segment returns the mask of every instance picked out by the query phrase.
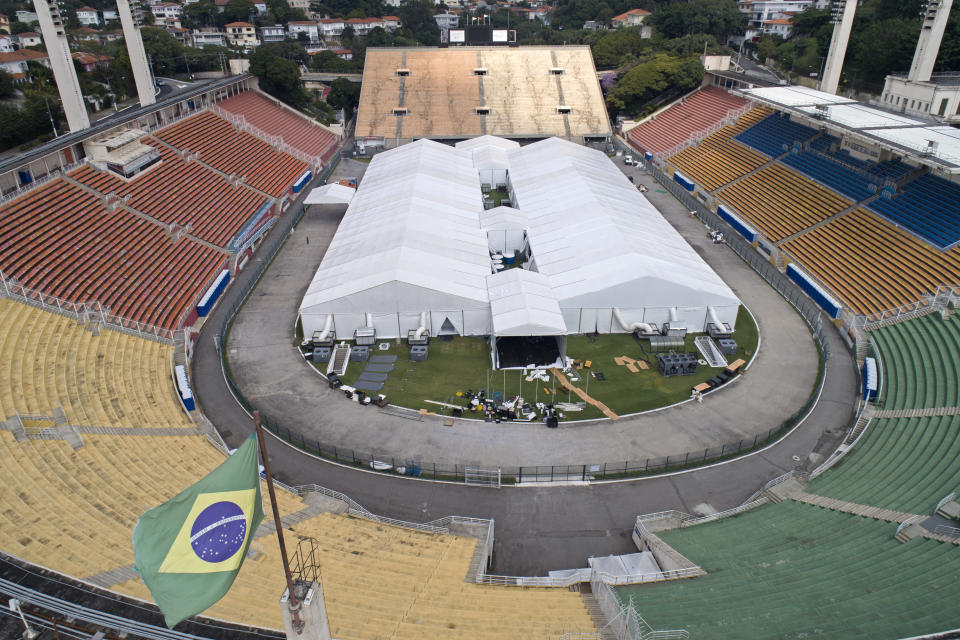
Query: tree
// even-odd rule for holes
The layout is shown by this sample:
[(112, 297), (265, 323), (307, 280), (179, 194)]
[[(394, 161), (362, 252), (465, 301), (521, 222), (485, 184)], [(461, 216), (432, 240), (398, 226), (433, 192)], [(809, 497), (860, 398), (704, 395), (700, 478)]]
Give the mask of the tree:
[(331, 83), (331, 90), (327, 97), (327, 102), (333, 107), (337, 109), (343, 109), (346, 114), (346, 119), (349, 120), (352, 116), (353, 111), (359, 102), (360, 92), (360, 84), (348, 80), (344, 78), (338, 78)]
[(401, 20), (403, 33), (414, 39), (419, 43), (425, 45), (437, 45), (440, 41), (440, 32), (433, 15), (433, 3), (429, 0), (404, 0), (398, 11), (398, 16)]
[(611, 68), (623, 65), (628, 59), (636, 59), (640, 54), (648, 49), (651, 45), (650, 41), (643, 39), (638, 31), (625, 29), (601, 33), (597, 41), (591, 47), (595, 63), (598, 68)]
[(293, 106), (302, 106), (309, 101), (308, 95), (303, 88), (299, 68), (296, 62), (279, 54), (277, 45), (285, 45), (294, 43), (273, 43), (260, 47), (250, 58), (250, 72), (258, 77), (260, 88), (271, 95), (284, 102)]
[(634, 116), (639, 115), (650, 103), (659, 104), (689, 91), (699, 86), (703, 78), (704, 70), (697, 57), (679, 58), (665, 54), (658, 54), (638, 64), (625, 74), (607, 95), (607, 103), (615, 115), (622, 112)]
[(657, 8), (647, 20), (653, 26), (666, 38), (678, 38), (693, 33), (712, 34), (719, 42), (726, 42), (729, 36), (743, 34), (748, 19), (741, 13), (733, 0), (692, 0), (688, 2), (673, 2)]
[(0, 99), (5, 99), (13, 96), (15, 92), (15, 88), (12, 75), (3, 70), (0, 70)]

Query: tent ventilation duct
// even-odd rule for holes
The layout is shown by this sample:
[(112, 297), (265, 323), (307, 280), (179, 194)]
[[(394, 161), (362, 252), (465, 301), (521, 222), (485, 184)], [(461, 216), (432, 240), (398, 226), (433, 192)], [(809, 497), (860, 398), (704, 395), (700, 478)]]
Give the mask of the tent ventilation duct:
[(327, 314), (323, 329), (320, 334), (315, 341), (318, 342), (322, 342), (326, 340), (332, 328), (333, 314)]
[(643, 334), (651, 334), (656, 333), (649, 324), (641, 322), (636, 322), (628, 325), (624, 319), (619, 309), (617, 308), (613, 308), (613, 315), (620, 326), (625, 330), (631, 333), (639, 331)]
[(427, 315), (425, 311), (420, 313), (419, 325), (414, 335), (414, 338), (419, 340), (427, 330), (426, 325), (426, 321)]

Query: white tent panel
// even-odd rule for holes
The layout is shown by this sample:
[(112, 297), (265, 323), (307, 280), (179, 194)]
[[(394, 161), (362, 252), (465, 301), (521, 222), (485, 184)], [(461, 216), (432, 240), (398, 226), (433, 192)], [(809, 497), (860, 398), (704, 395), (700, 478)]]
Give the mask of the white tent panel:
[(568, 332), (565, 322), (548, 281), (543, 275), (521, 269), (514, 268), (488, 276), (487, 281), (491, 307), (493, 330), (496, 336), (525, 336), (564, 335)]
[(350, 204), (356, 192), (354, 188), (336, 183), (332, 183), (313, 188), (304, 201), (304, 205), (335, 204)]

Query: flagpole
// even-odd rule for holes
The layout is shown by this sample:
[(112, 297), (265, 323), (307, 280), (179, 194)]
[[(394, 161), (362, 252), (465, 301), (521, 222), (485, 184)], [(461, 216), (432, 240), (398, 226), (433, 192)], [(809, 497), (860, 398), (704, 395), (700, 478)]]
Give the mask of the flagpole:
[(293, 615), (294, 626), (299, 634), (304, 625), (300, 617), (299, 611), (300, 605), (295, 592), (286, 549), (281, 520), (264, 440), (259, 411), (255, 410), (253, 414), (262, 463), (264, 467), (266, 479), (278, 540), (288, 591), (288, 606)]

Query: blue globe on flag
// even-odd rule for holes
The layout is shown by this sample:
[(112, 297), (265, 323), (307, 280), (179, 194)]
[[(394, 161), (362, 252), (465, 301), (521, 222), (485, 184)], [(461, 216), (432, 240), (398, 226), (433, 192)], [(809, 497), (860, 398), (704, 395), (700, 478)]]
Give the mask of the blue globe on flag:
[(243, 546), (246, 532), (246, 517), (240, 506), (231, 501), (219, 501), (205, 508), (196, 518), (191, 528), (190, 543), (195, 554), (202, 560), (212, 563), (220, 562), (233, 556)]

